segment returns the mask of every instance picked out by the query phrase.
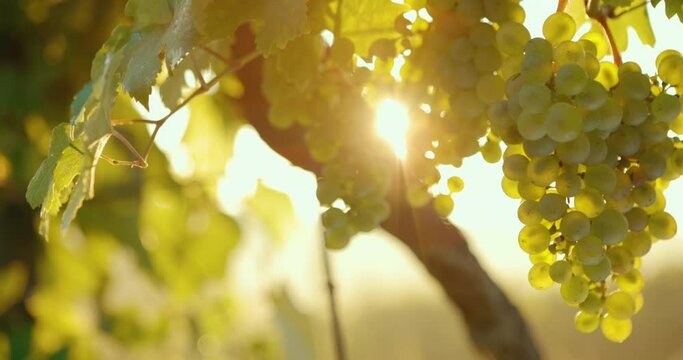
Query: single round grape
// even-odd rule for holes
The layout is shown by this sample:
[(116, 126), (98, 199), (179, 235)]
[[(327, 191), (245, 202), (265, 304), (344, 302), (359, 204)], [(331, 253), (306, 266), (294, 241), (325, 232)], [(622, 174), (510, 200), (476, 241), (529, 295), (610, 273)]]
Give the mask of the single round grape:
[(560, 285), (560, 292), (563, 299), (567, 304), (572, 305), (577, 305), (584, 301), (587, 297), (589, 292), (588, 283), (585, 279), (579, 276), (573, 276), (568, 280)]
[[(610, 46), (607, 42), (603, 33), (600, 31), (591, 30), (584, 34), (579, 41), (581, 45), (583, 45), (585, 50), (587, 54), (590, 53), (596, 57), (596, 58), (601, 59), (608, 54), (610, 50)], [(592, 49), (586, 49), (586, 42), (590, 48)]]
[(553, 284), (553, 280), (550, 278), (549, 271), (550, 266), (544, 262), (540, 262), (535, 264), (534, 264), (528, 273), (528, 280), (531, 286), (536, 289), (540, 290), (544, 290), (550, 288)]
[(631, 231), (623, 241), (623, 246), (631, 252), (633, 256), (640, 257), (646, 255), (650, 250), (652, 245), (652, 241), (649, 233), (642, 231)]
[(436, 196), (433, 200), (433, 205), (434, 209), (439, 216), (445, 217), (449, 216), (453, 210), (454, 206), (454, 201), (450, 195), (445, 195), (441, 194)]
[(544, 111), (550, 106), (551, 100), (551, 93), (549, 88), (543, 84), (537, 83), (527, 83), (520, 88), (519, 95), (519, 102), (521, 107), (525, 110), (535, 113), (539, 113)]
[(601, 328), (604, 335), (608, 340), (615, 342), (620, 343), (627, 339), (630, 335), (632, 331), (632, 323), (630, 319), (621, 320), (617, 319), (609, 314), (602, 318), (601, 323)]
[(506, 195), (507, 196), (513, 199), (518, 199), (522, 196), (519, 193), (518, 189), (519, 185), (518, 181), (512, 180), (504, 176), (501, 182), (501, 187), (503, 191)]
[(657, 56), (655, 64), (658, 69), (660, 65), (662, 61), (662, 60), (670, 55), (674, 55), (681, 56), (680, 52), (676, 50), (672, 49), (668, 49), (663, 51)]
[(555, 64), (559, 67), (563, 66), (563, 65), (572, 63), (575, 64), (582, 64), (585, 58), (585, 52), (583, 47), (578, 43), (571, 41), (565, 41), (558, 44), (554, 49), (554, 56)]
[(605, 131), (611, 132), (617, 129), (620, 125), (622, 121), (623, 117), (623, 110), (619, 104), (613, 98), (608, 98), (603, 104), (599, 110), (599, 120), (597, 125), (597, 129)]
[(550, 242), (550, 235), (548, 229), (541, 225), (529, 225), (531, 226), (526, 226), (519, 232), (518, 241), (520, 246), (527, 254), (537, 254), (543, 252), (548, 246)]
[(473, 44), (479, 47), (494, 45), (496, 40), (496, 31), (492, 25), (488, 23), (483, 22), (479, 22), (474, 26), (472, 27), (469, 33), (469, 38)]
[(627, 248), (623, 246), (615, 246), (609, 248), (606, 252), (607, 256), (610, 260), (611, 266), (614, 273), (622, 274), (627, 272), (631, 270), (634, 266), (634, 259), (633, 255), (629, 252)]
[(581, 190), (583, 185), (582, 180), (579, 175), (573, 172), (566, 172), (559, 175), (556, 181), (556, 189), (559, 194), (568, 197), (572, 197), (578, 194)]
[(603, 247), (603, 243), (601, 239), (594, 236), (590, 235), (578, 241), (574, 248), (575, 253), (578, 260), (585, 265), (595, 265), (602, 261), (604, 257), (605, 252)]
[(323, 225), (328, 229), (332, 229), (345, 227), (348, 223), (348, 218), (344, 212), (340, 209), (333, 207), (331, 207), (323, 213), (321, 217)]
[(508, 55), (512, 55), (521, 54), (531, 37), (527, 29), (521, 24), (514, 22), (506, 22), (501, 25), (496, 35), (496, 41), (499, 48), (502, 52)]
[(650, 94), (650, 83), (647, 76), (638, 72), (627, 71), (619, 74), (619, 88), (622, 93), (627, 99), (636, 100), (643, 100)]
[(566, 212), (568, 207), (566, 201), (564, 197), (558, 194), (554, 193), (545, 193), (540, 199), (538, 203), (538, 209), (539, 211), (545, 219), (552, 222), (558, 220), (563, 217)]
[(517, 120), (517, 125), (520, 135), (526, 140), (537, 140), (543, 138), (546, 134), (545, 114), (534, 112), (527, 110), (522, 111)]
[(588, 277), (591, 281), (598, 282), (606, 280), (611, 273), (611, 263), (608, 257), (603, 256), (598, 263), (593, 265), (583, 264), (583, 271), (584, 275)]
[(597, 77), (596, 76), (596, 81), (600, 82), (606, 89), (610, 89), (617, 85), (619, 81), (618, 74), (618, 67), (614, 63), (606, 61), (600, 62), (600, 70)]
[(453, 176), (448, 179), (447, 184), (450, 192), (452, 193), (456, 193), (460, 192), (464, 190), (465, 183), (464, 183), (463, 179), (457, 176)]
[(587, 39), (591, 36), (586, 36), (586, 34), (584, 34), (578, 42), (584, 49), (586, 56), (590, 55), (593, 56), (597, 57), (598, 55), (598, 49), (595, 41), (594, 41)]
[(582, 92), (586, 88), (588, 81), (588, 76), (584, 69), (580, 65), (571, 63), (561, 66), (557, 72), (555, 81), (556, 91), (561, 94), (568, 96), (572, 96), (577, 95)]
[(484, 160), (489, 163), (495, 163), (499, 161), (502, 155), (502, 151), (500, 147), (499, 142), (495, 141), (487, 141), (480, 149), (480, 151)]
[(648, 117), (650, 112), (646, 101), (641, 101), (627, 100), (623, 107), (623, 122), (628, 125), (635, 126), (642, 124)]
[(529, 255), (529, 258), (532, 264), (537, 264), (535, 263), (543, 262), (549, 264), (553, 264), (551, 263), (555, 262), (557, 256), (556, 253), (552, 253), (547, 249), (542, 252), (541, 253)]
[(559, 160), (564, 164), (576, 164), (583, 163), (587, 159), (590, 154), (590, 144), (588, 136), (581, 132), (576, 139), (566, 142), (557, 144), (556, 153)]
[(515, 154), (510, 156), (505, 157), (503, 163), (503, 172), (506, 177), (512, 180), (518, 181), (522, 180), (526, 178), (527, 168), (529, 162), (528, 158), (523, 155), (519, 154)]
[(590, 218), (593, 218), (599, 215), (603, 210), (605, 206), (605, 202), (603, 197), (601, 193), (594, 189), (587, 187), (575, 196), (574, 202), (576, 210), (580, 211)]
[(330, 229), (326, 229), (324, 235), (326, 247), (330, 249), (342, 249), (346, 247), (350, 241), (352, 236), (354, 235), (352, 230), (348, 227), (341, 227), (343, 228)]
[(666, 159), (664, 156), (653, 151), (645, 151), (640, 157), (639, 164), (647, 180), (654, 180), (661, 177), (665, 173), (666, 169)]
[(473, 62), (478, 71), (483, 73), (492, 72), (497, 70), (501, 67), (502, 63), (502, 58), (500, 53), (496, 47), (492, 46), (488, 46), (484, 47), (478, 47), (475, 52)]
[(643, 231), (648, 224), (649, 215), (640, 207), (635, 207), (630, 210), (624, 214), (626, 216), (629, 226), (629, 230), (634, 232), (638, 232)]
[(525, 55), (530, 56), (532, 55), (540, 57), (544, 61), (550, 63), (553, 59), (553, 47), (551, 43), (547, 40), (542, 38), (533, 38), (526, 44), (525, 49)]
[(528, 200), (521, 203), (518, 209), (518, 219), (525, 225), (534, 225), (538, 224), (542, 221), (543, 217), (538, 209), (538, 202), (532, 200)]
[(665, 93), (661, 93), (655, 97), (650, 106), (653, 117), (659, 122), (668, 123), (677, 118), (681, 111), (681, 104), (678, 99), (678, 98), (671, 95)]
[(586, 52), (586, 55), (583, 62), (580, 65), (583, 67), (587, 74), (589, 79), (593, 80), (598, 76), (600, 69), (600, 62), (597, 57)]
[[(651, 205), (647, 207), (644, 207), (644, 210), (650, 214), (652, 214), (651, 215), (664, 210), (666, 206), (666, 199), (663, 194), (663, 192), (659, 189), (655, 189), (655, 202)], [(675, 222), (673, 223), (674, 227), (675, 227)]]
[(316, 195), (321, 205), (330, 205), (341, 196), (341, 190), (338, 183), (324, 179), (318, 180), (318, 186), (316, 191)]
[(540, 187), (545, 187), (554, 182), (559, 174), (560, 169), (558, 160), (552, 156), (548, 156), (546, 157), (534, 158), (528, 163), (526, 171), (527, 178), (534, 184)]
[(601, 162), (606, 158), (608, 151), (607, 143), (601, 138), (595, 134), (588, 134), (587, 136), (589, 143), (589, 153), (584, 162), (587, 165), (597, 164), (597, 163)]
[[(653, 121), (651, 116), (646, 121), (639, 126), (638, 127), (641, 137), (642, 143), (646, 145), (653, 145), (662, 143), (669, 140), (668, 137), (669, 126), (665, 123)], [(651, 150), (656, 152), (654, 149)]]
[(549, 269), (549, 275), (552, 280), (553, 281), (561, 284), (567, 281), (571, 278), (572, 274), (572, 266), (568, 261), (564, 260), (554, 262)]
[(640, 135), (637, 129), (631, 126), (621, 126), (607, 138), (607, 142), (609, 147), (618, 155), (629, 157), (635, 154), (640, 149), (641, 141)]
[(560, 223), (560, 230), (565, 237), (569, 239), (574, 241), (578, 241), (582, 239), (587, 236), (590, 232), (591, 226), (590, 221), (587, 216), (582, 213), (578, 211), (571, 211), (563, 216)]
[(642, 275), (639, 270), (633, 269), (628, 272), (621, 275), (617, 278), (617, 285), (619, 289), (630, 294), (635, 294), (641, 292), (644, 286), (644, 280)]
[(628, 222), (625, 216), (619, 212), (611, 208), (606, 208), (605, 210), (593, 219), (591, 226), (591, 233), (597, 237), (602, 239), (605, 245), (615, 245), (622, 241), (626, 236), (628, 232)]
[(478, 74), (476, 69), (473, 63), (469, 62), (462, 63), (457, 63), (448, 70), (452, 75), (445, 78), (451, 80), (454, 86), (460, 89), (470, 89), (475, 88), (478, 78)]
[(491, 74), (483, 74), (478, 80), (475, 87), (477, 96), (481, 99), (483, 103), (490, 104), (495, 102), (503, 98), (504, 94), (504, 81), (500, 76)]
[(600, 323), (600, 318), (598, 314), (590, 313), (579, 311), (575, 317), (575, 326), (577, 330), (583, 333), (591, 333), (595, 331), (599, 327)]
[(674, 218), (668, 213), (664, 211), (660, 211), (651, 215), (649, 220), (648, 227), (649, 232), (654, 236), (659, 239), (670, 239), (676, 234), (677, 230), (677, 224)]
[(454, 39), (450, 47), (450, 53), (451, 57), (455, 62), (462, 63), (466, 63), (472, 60), (474, 54), (475, 48), (469, 39), (464, 37)]
[(528, 179), (524, 179), (518, 182), (518, 192), (521, 198), (528, 200), (539, 200), (545, 193), (545, 188), (538, 186), (533, 183)]
[(640, 185), (635, 187), (631, 192), (631, 197), (634, 202), (639, 206), (644, 208), (648, 207), (652, 205), (656, 202), (656, 191), (652, 184), (646, 182)]
[(601, 296), (594, 292), (590, 292), (586, 299), (579, 306), (582, 312), (593, 314), (599, 314), (602, 309), (603, 303)]
[(632, 297), (628, 293), (621, 291), (617, 291), (607, 296), (605, 303), (605, 307), (609, 315), (617, 319), (623, 320), (630, 319), (634, 315), (635, 309), (635, 303)]
[(586, 185), (595, 189), (603, 193), (609, 193), (613, 191), (616, 185), (617, 180), (616, 175), (613, 169), (605, 164), (595, 164), (587, 167), (584, 176), (584, 181)]
[(558, 142), (566, 142), (575, 139), (581, 131), (582, 127), (582, 117), (578, 110), (572, 105), (565, 103), (555, 103), (549, 107), (545, 117), (546, 130), (549, 137)]
[(604, 105), (608, 98), (608, 94), (606, 89), (598, 82), (594, 80), (589, 80), (586, 85), (582, 92), (579, 93), (576, 97), (576, 101), (578, 106), (583, 109), (590, 110), (596, 110), (600, 108)]
[(683, 81), (683, 57), (679, 54), (672, 53), (667, 56), (663, 57), (657, 66), (658, 76), (665, 82), (672, 85), (680, 85)]
[(564, 12), (556, 12), (549, 16), (545, 21), (543, 25), (543, 35), (550, 42), (555, 44), (572, 39), (576, 31), (576, 24), (570, 15)]
[(537, 140), (532, 140), (524, 139), (523, 143), (524, 152), (530, 156), (538, 157), (542, 157), (550, 155), (555, 149), (557, 144), (554, 140), (550, 139), (547, 135), (542, 138)]

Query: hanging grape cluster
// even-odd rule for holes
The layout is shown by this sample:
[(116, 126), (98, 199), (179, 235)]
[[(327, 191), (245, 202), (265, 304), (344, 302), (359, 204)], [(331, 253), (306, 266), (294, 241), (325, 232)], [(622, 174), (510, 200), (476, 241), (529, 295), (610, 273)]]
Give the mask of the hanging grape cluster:
[[(533, 38), (525, 44), (518, 73), (508, 78), (505, 87), (506, 99), (499, 102), (490, 122), (500, 127), (512, 126), (520, 136), (510, 138), (504, 155), (502, 188), (509, 197), (522, 200), (518, 210), (518, 218), (524, 225), (518, 237), (520, 247), (528, 254), (533, 265), (528, 273), (529, 281), (534, 288), (546, 289), (560, 283), (560, 296), (570, 306), (579, 307), (575, 325), (580, 332), (592, 332), (602, 325), (602, 333), (611, 340), (621, 342), (631, 334), (631, 318), (642, 306), (643, 278), (639, 270), (641, 257), (648, 253), (654, 241), (673, 238), (678, 228), (674, 219), (666, 210), (663, 192), (669, 181), (681, 175), (681, 144), (678, 138), (669, 136), (670, 124), (681, 117), (681, 101), (673, 92), (681, 81), (680, 54), (669, 52), (659, 58), (659, 78), (649, 78), (635, 63), (626, 63), (618, 67), (610, 62), (598, 62), (595, 44), (587, 40), (573, 41), (575, 26), (573, 19), (565, 13), (556, 13), (547, 19), (543, 28), (544, 38)], [(510, 28), (509, 38), (523, 38), (527, 32)]]

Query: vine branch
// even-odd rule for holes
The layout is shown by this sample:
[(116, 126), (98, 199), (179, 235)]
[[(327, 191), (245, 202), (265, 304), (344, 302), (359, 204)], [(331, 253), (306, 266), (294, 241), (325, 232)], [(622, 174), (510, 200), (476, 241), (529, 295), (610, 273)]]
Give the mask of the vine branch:
[(335, 295), (335, 287), (333, 281), (333, 277), (330, 264), (329, 253), (323, 242), (323, 262), (326, 280), (327, 290), (332, 323), (332, 328), (334, 339), (336, 359), (339, 360), (346, 360), (346, 356), (342, 331)]

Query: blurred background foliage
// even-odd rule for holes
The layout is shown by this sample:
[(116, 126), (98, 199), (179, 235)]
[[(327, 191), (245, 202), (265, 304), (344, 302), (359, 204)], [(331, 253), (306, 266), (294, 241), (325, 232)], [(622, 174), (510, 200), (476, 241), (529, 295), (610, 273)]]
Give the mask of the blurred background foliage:
[[(247, 201), (245, 216), (227, 216), (217, 203), (217, 186), (227, 160), (233, 153), (233, 139), (242, 122), (222, 96), (201, 97), (192, 103), (192, 112), (182, 142), (159, 146), (164, 151), (178, 146), (193, 165), (190, 173), (179, 175), (160, 150), (152, 153), (151, 167), (142, 171), (102, 164), (98, 169), (97, 196), (83, 207), (75, 226), (63, 236), (55, 232), (49, 244), (36, 235), (36, 215), (24, 199), (25, 186), (47, 151), (50, 128), (68, 117), (68, 103), (88, 79), (91, 59), (121, 15), (125, 0), (0, 0), (0, 359), (331, 359), (330, 335), (319, 267), (318, 223), (311, 224), (305, 238), (293, 230), (296, 212), (285, 195), (260, 183)], [(476, 357), (460, 319), (438, 288), (406, 251), (389, 240), (364, 237), (336, 256), (343, 323), (351, 359), (468, 359)], [(581, 335), (570, 325), (573, 314), (555, 294), (534, 292), (523, 277), (494, 275), (527, 316), (543, 353), (550, 359), (683, 359), (679, 328), (683, 321), (683, 309), (678, 305), (683, 295), (683, 268), (665, 267), (648, 275), (643, 312), (637, 316), (633, 336), (624, 344), (610, 344), (599, 334)], [(237, 264), (250, 255), (245, 246), (255, 235), (269, 239), (266, 247), (279, 248), (289, 241), (297, 263), (304, 263), (306, 285), (257, 289), (268, 306), (265, 313), (248, 288), (252, 278), (235, 281)], [(270, 250), (257, 249), (258, 257), (251, 269), (270, 266), (277, 260)], [(135, 112), (127, 99), (119, 99), (116, 115), (123, 118)], [(143, 128), (131, 128), (126, 135), (140, 145), (148, 136)], [(107, 149), (111, 157), (126, 158), (124, 147), (113, 145)], [(302, 299), (315, 299), (308, 302), (307, 314), (300, 311)], [(289, 288), (298, 288), (298, 296), (291, 296)], [(250, 154), (241, 154), (248, 163)]]

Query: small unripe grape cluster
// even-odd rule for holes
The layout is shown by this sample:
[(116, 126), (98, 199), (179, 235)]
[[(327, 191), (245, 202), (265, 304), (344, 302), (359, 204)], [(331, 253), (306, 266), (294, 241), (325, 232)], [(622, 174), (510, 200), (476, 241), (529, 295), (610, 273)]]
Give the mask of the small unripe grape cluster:
[[(561, 297), (568, 305), (579, 308), (575, 323), (578, 331), (591, 332), (601, 326), (603, 334), (612, 341), (621, 342), (631, 334), (631, 318), (642, 306), (643, 279), (639, 271), (641, 257), (647, 254), (655, 240), (672, 238), (678, 229), (675, 220), (665, 209), (664, 189), (670, 180), (681, 175), (681, 142), (668, 136), (671, 122), (681, 117), (681, 102), (677, 96), (669, 94), (661, 84), (644, 74), (636, 64), (626, 63), (619, 67), (611, 63), (598, 61), (594, 44), (588, 40), (572, 41), (576, 25), (568, 14), (558, 13), (548, 18), (544, 25), (544, 38), (532, 38), (525, 46), (518, 73), (508, 78), (505, 87), (506, 99), (499, 102), (490, 120), (493, 127), (508, 134), (503, 165), (503, 190), (510, 197), (522, 200), (517, 214), (523, 225), (518, 237), (520, 247), (528, 254), (533, 265), (527, 276), (533, 288), (546, 289), (559, 283)], [(673, 65), (679, 54), (669, 54), (660, 64), (660, 78), (680, 82), (681, 69)], [(661, 72), (662, 68), (671, 69), (669, 74)]]

